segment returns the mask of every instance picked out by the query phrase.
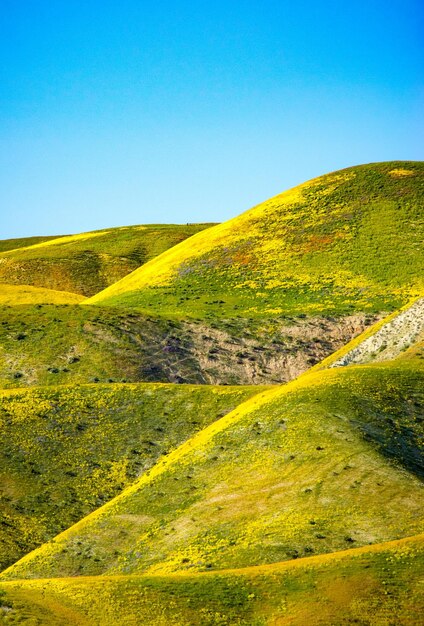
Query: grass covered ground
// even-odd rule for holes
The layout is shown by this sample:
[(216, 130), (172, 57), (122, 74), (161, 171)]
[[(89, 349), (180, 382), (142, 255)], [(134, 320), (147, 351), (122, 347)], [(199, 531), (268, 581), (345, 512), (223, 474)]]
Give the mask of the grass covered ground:
[(237, 217), (202, 233), (170, 250), (86, 302), (109, 305), (147, 307), (167, 315), (207, 318), (236, 316), (263, 317), (281, 314), (344, 314), (354, 311), (389, 311), (398, 308), (423, 291), (423, 267), (422, 243), (424, 236), (422, 209), (424, 194), (424, 164), (420, 162), (391, 162), (358, 166), (320, 177), (275, 197)]
[(0, 253), (9, 251), (10, 250), (15, 250), (19, 248), (26, 247), (41, 243), (58, 238), (57, 236), (36, 236), (32, 237), (20, 238), (16, 238), (6, 239), (0, 240)]
[(238, 404), (257, 392), (257, 388), (151, 384), (128, 384), (92, 385), (0, 391), (0, 430), (2, 434), (0, 446), (0, 568), (6, 567), (29, 551), (74, 523), (115, 496), (158, 460), (195, 433), (235, 408)]
[(76, 383), (138, 381), (204, 382), (190, 358), (181, 359), (180, 354), (171, 350), (173, 341), (172, 337), (177, 336), (182, 346), (187, 338), (179, 325), (161, 318), (155, 318), (141, 314), (128, 314), (124, 311), (97, 307), (84, 308), (78, 305), (39, 305), (0, 306), (0, 387), (9, 388), (33, 385), (52, 385)]
[(166, 250), (196, 233), (212, 225), (210, 224), (188, 224), (184, 225), (145, 225), (114, 228), (54, 238), (34, 238), (0, 241), (0, 283), (31, 285), (56, 290), (71, 292), (86, 296), (93, 295)]
[(26, 285), (16, 285), (0, 284), (0, 306), (14, 306), (27, 305), (50, 304), (77, 304), (84, 300), (83, 296), (76, 294), (63, 291), (59, 291)]
[(268, 566), (248, 568), (241, 570), (174, 576), (131, 576), (54, 579), (0, 583), (0, 624), (41, 624), (45, 626), (103, 626), (107, 624), (134, 626), (145, 624), (151, 626), (286, 626), (346, 626), (356, 624), (371, 626), (420, 626), (424, 600), (422, 580), (424, 573), (424, 542), (423, 535), (393, 542)]
[(121, 573), (162, 573), (214, 570), (282, 561), (395, 539), (422, 532), (423, 488), (418, 476), (422, 476), (423, 386), (424, 373), (420, 360), (336, 369), (304, 375), (295, 382), (254, 397), (189, 440), (113, 500), (4, 572), (4, 578), (28, 578)]

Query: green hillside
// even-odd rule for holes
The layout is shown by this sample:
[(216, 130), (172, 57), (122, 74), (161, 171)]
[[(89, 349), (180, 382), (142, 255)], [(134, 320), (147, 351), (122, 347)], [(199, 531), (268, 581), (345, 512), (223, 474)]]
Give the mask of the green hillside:
[(422, 251), (424, 228), (422, 209), (424, 198), (424, 162), (390, 162), (358, 166), (320, 177), (275, 197), (237, 217), (198, 235), (164, 254), (86, 302), (112, 305), (146, 307), (171, 315), (201, 317), (245, 315), (250, 317), (280, 314), (344, 314), (353, 310), (386, 311), (398, 308), (412, 297), (423, 292), (424, 261)]
[(156, 577), (130, 576), (77, 578), (10, 582), (0, 584), (0, 597), (4, 608), (3, 619), (0, 612), (0, 624), (31, 623), (49, 626), (102, 626), (106, 624), (133, 626), (144, 624), (151, 626), (279, 626), (320, 626), (358, 624), (381, 626), (392, 624), (407, 626), (419, 626), (424, 600), (422, 586), (424, 571), (424, 544), (422, 535), (393, 542), (280, 564), (229, 571), (178, 576)]
[(0, 569), (9, 565), (29, 551), (80, 519), (116, 495), (159, 459), (192, 435), (234, 408), (241, 402), (257, 392), (258, 388), (147, 384), (127, 384), (92, 385), (0, 391), (0, 430), (2, 434), (0, 449)]
[[(76, 383), (138, 381), (203, 382), (189, 362), (181, 363), (181, 355), (165, 350), (173, 335), (174, 325), (166, 320), (153, 318), (140, 314), (132, 316), (114, 309), (84, 308), (80, 306), (38, 305), (0, 306), (0, 386), (4, 388), (39, 385), (52, 385)], [(182, 341), (185, 333), (180, 333)]]
[[(208, 228), (212, 224), (188, 224), (184, 225), (152, 225), (120, 227), (55, 238), (44, 238), (40, 241), (34, 242), (38, 238), (0, 242), (0, 283), (32, 285), (49, 289), (71, 292), (87, 296), (92, 295), (117, 281), (151, 259), (203, 229)], [(9, 245), (16, 245), (15, 249), (9, 249)]]
[(305, 375), (296, 381), (253, 398), (193, 437), (109, 503), (14, 565), (2, 575), (6, 578), (28, 578), (121, 573), (161, 573), (216, 570), (269, 563), (397, 539), (423, 531), (422, 510), (424, 499), (422, 484), (418, 477), (423, 475), (422, 447), (424, 370), (420, 361), (411, 359), (392, 363), (335, 369)]
[(59, 291), (38, 287), (34, 287), (27, 285), (18, 285), (0, 284), (0, 306), (34, 305), (45, 304), (77, 304), (84, 300), (83, 296), (77, 294), (64, 291)]
[(42, 243), (53, 239), (57, 239), (57, 236), (35, 236), (33, 237), (20, 238), (16, 238), (6, 239), (0, 240), (0, 253), (20, 248)]
[(424, 571), (424, 254), (424, 161), (366, 164), (322, 176), (273, 198), (223, 224), (129, 226), (60, 237), (31, 238), (0, 241), (0, 624), (39, 626), (354, 626), (420, 626), (424, 609), (422, 582)]

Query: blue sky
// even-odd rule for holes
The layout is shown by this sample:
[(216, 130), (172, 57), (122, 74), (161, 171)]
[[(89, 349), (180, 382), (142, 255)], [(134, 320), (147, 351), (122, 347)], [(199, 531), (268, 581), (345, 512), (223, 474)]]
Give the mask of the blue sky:
[(420, 0), (313, 1), (231, 0), (210, 2), (121, 0), (0, 0), (0, 237), (71, 233), (118, 225), (145, 223), (177, 223), (225, 220), (285, 189), (328, 171), (365, 162), (424, 158), (424, 5)]

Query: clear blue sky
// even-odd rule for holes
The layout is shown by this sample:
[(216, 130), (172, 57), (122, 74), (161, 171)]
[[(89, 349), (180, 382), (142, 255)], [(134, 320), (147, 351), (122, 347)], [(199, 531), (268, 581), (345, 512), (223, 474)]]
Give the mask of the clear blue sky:
[(0, 237), (71, 233), (117, 225), (165, 222), (223, 221), (261, 201), (311, 177), (354, 164), (375, 161), (424, 158), (424, 3), (420, 0), (295, 1), (291, 0), (160, 1), (124, 0), (0, 0)]

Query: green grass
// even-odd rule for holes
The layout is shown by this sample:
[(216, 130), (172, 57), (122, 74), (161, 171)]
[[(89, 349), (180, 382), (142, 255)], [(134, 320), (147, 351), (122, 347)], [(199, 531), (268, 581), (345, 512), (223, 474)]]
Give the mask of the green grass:
[(26, 247), (52, 240), (57, 238), (57, 236), (33, 236), (35, 237), (20, 238), (16, 238), (0, 240), (0, 253), (18, 249), (19, 248)]
[(116, 495), (159, 459), (192, 435), (234, 408), (241, 402), (257, 392), (258, 388), (152, 384), (126, 384), (92, 385), (5, 391), (0, 392), (0, 430), (2, 434), (0, 450), (0, 569), (6, 567), (34, 548), (68, 527)]
[(223, 224), (214, 227), (173, 248), (122, 280), (87, 301), (104, 305), (143, 307), (171, 316), (209, 318), (234, 316), (263, 317), (278, 315), (319, 314), (344, 315), (353, 311), (392, 311), (423, 292), (424, 265), (422, 251), (424, 232), (422, 209), (424, 194), (424, 164), (420, 162), (391, 162), (359, 166), (317, 178), (270, 200)]
[(184, 225), (153, 225), (120, 227), (55, 238), (33, 238), (0, 242), (0, 283), (23, 284), (76, 293), (86, 296), (93, 295), (166, 250), (196, 233), (211, 226), (211, 224), (188, 224)]
[[(70, 383), (160, 381), (200, 383), (204, 380), (183, 348), (188, 339), (178, 323), (139, 314), (129, 314), (125, 311), (95, 307), (40, 305), (0, 306), (0, 387), (11, 388), (32, 385), (53, 385)], [(167, 347), (175, 333), (181, 339), (184, 361), (179, 353), (169, 351)]]
[(284, 387), (256, 396), (193, 437), (113, 500), (4, 572), (5, 578), (27, 578), (148, 572), (159, 573), (212, 570), (269, 563), (395, 539), (422, 532), (423, 489), (421, 481), (413, 475), (422, 475), (423, 387), (424, 372), (420, 361), (410, 360), (384, 364), (336, 369), (306, 375)]
[(424, 339), (420, 339), (422, 340), (416, 342), (410, 346), (399, 355), (398, 359), (403, 360), (415, 360), (417, 359), (424, 360)]
[(141, 624), (152, 626), (294, 626), (346, 626), (356, 624), (371, 626), (419, 626), (424, 606), (422, 579), (424, 572), (424, 550), (423, 535), (363, 549), (352, 549), (343, 553), (303, 559), (291, 563), (218, 573), (160, 577), (131, 576), (57, 579), (9, 582), (0, 584), (0, 598), (3, 609), (0, 613), (0, 624), (41, 624), (45, 626), (103, 626), (110, 623), (116, 626), (137, 626)]

